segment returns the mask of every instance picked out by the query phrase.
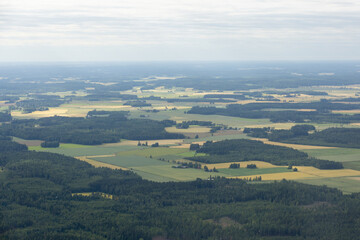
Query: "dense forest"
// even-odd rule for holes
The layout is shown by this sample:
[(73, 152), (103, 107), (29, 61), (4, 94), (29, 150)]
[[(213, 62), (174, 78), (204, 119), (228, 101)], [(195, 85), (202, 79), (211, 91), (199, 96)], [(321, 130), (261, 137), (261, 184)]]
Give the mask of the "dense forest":
[(0, 134), (8, 136), (14, 136), (25, 139), (32, 140), (56, 141), (66, 143), (73, 143), (89, 145), (96, 145), (104, 143), (111, 143), (118, 142), (123, 138), (133, 140), (170, 139), (179, 138), (184, 138), (183, 134), (171, 133), (165, 132), (165, 127), (173, 126), (177, 123), (169, 120), (157, 121), (145, 119), (127, 119), (127, 112), (90, 111), (86, 118), (73, 118), (56, 116), (38, 119), (14, 120), (10, 123), (4, 124), (0, 126)]
[(316, 131), (315, 127), (311, 125), (294, 125), (291, 129), (287, 130), (277, 130), (269, 128), (245, 128), (244, 131), (248, 136), (262, 138), (267, 138), (272, 141), (276, 141), (281, 142), (299, 144), (313, 145), (326, 146), (337, 147), (360, 148), (360, 128), (328, 128), (321, 131)]
[(227, 140), (215, 142), (208, 141), (199, 149), (195, 152), (209, 154), (206, 156), (194, 156), (187, 159), (204, 163), (219, 163), (255, 160), (268, 162), (275, 165), (292, 166), (313, 166), (320, 169), (339, 169), (343, 168), (342, 164), (338, 162), (317, 159), (309, 157), (306, 153), (290, 148), (266, 144), (259, 141), (244, 139), (236, 139), (232, 140)]
[(8, 112), (0, 112), (0, 122), (8, 122), (12, 120), (12, 117), (10, 113)]
[[(215, 115), (221, 115), (237, 117), (257, 119), (266, 118), (273, 122), (292, 122), (303, 123), (308, 121), (320, 123), (347, 123), (360, 121), (360, 114), (348, 115), (331, 113), (332, 110), (345, 110), (360, 109), (360, 105), (356, 104), (352, 104), (334, 103), (323, 100), (325, 101), (306, 103), (259, 103), (237, 104), (231, 104), (226, 106), (226, 108), (208, 107), (203, 107), (195, 106), (186, 113), (192, 114)], [(299, 109), (314, 109), (317, 111), (296, 111)], [(271, 111), (267, 111), (267, 109), (274, 109)], [(293, 109), (295, 110), (288, 110)]]
[[(356, 239), (360, 233), (360, 229), (355, 227), (360, 221), (360, 196), (356, 194), (344, 196), (340, 191), (324, 187), (319, 187), (285, 181), (263, 184), (250, 184), (243, 181), (218, 178), (188, 182), (179, 182), (157, 183), (143, 180), (135, 174), (128, 171), (95, 168), (88, 164), (70, 157), (49, 153), (27, 151), (25, 146), (10, 142), (14, 147), (0, 150), (1, 181), (0, 186), (0, 238), (5, 239), (158, 239), (312, 239)], [(92, 196), (82, 196), (77, 193), (95, 192)], [(112, 199), (105, 198), (101, 194), (110, 194)]]

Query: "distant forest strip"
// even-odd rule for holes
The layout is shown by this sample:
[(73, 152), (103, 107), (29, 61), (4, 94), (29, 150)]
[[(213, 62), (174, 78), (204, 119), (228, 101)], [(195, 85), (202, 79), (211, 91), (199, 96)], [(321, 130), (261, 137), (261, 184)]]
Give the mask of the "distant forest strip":
[[(263, 184), (248, 184), (242, 180), (234, 180), (216, 177), (208, 180), (199, 180), (188, 182), (175, 182), (159, 183), (143, 180), (137, 175), (129, 171), (96, 168), (87, 163), (67, 156), (51, 153), (28, 151), (26, 146), (7, 140), (6, 148), (0, 148), (0, 203), (0, 239), (41, 239), (45, 237), (51, 239), (142, 239), (146, 240), (157, 239), (258, 239), (262, 238), (277, 239), (357, 239), (360, 234), (358, 226), (360, 211), (360, 194), (344, 195), (338, 190), (320, 186), (314, 186), (286, 181)], [(111, 195), (111, 199), (102, 198), (102, 193)], [(224, 220), (228, 221), (228, 228), (219, 223)], [(81, 193), (95, 193), (82, 197)]]
[(275, 165), (286, 166), (313, 166), (320, 169), (342, 169), (343, 167), (342, 163), (331, 161), (318, 159), (310, 157), (305, 153), (291, 148), (266, 144), (258, 141), (243, 139), (236, 139), (232, 140), (227, 140), (216, 142), (207, 142), (199, 149), (195, 152), (208, 154), (208, 156), (199, 156), (189, 157), (188, 159), (204, 163), (222, 163), (254, 160), (268, 162)]
[(33, 140), (56, 141), (66, 143), (73, 143), (89, 145), (96, 145), (104, 143), (111, 143), (118, 142), (122, 139), (137, 140), (168, 139), (185, 138), (182, 134), (165, 132), (165, 128), (176, 124), (176, 122), (168, 120), (161, 121), (157, 121), (145, 119), (127, 119), (127, 112), (95, 111), (90, 111), (86, 118), (80, 118), (60, 117), (58, 116), (38, 119), (14, 120), (7, 124), (0, 125), (0, 135), (13, 136), (29, 140)]
[(269, 128), (245, 128), (243, 132), (248, 134), (248, 136), (254, 137), (267, 138), (271, 141), (275, 141), (287, 143), (314, 145), (322, 146), (339, 147), (356, 148), (360, 148), (360, 128), (330, 128), (320, 131), (316, 131), (310, 134), (309, 131), (314, 131), (315, 127), (311, 125), (297, 125), (288, 130), (277, 130)]
[(0, 122), (8, 122), (12, 120), (12, 117), (10, 113), (8, 112), (0, 112)]
[[(326, 101), (319, 101), (321, 102), (303, 103), (259, 103), (237, 104), (231, 104), (226, 106), (226, 108), (204, 107), (195, 106), (186, 113), (192, 114), (213, 115), (220, 115), (256, 119), (267, 118), (274, 122), (287, 122), (289, 121), (301, 123), (308, 121), (323, 123), (348, 123), (360, 121), (360, 114), (348, 115), (331, 113), (332, 110), (347, 110), (360, 109), (360, 104), (353, 104), (333, 103)], [(317, 111), (294, 111), (298, 109), (314, 109)], [(273, 111), (266, 111), (266, 109), (274, 109)], [(280, 109), (279, 112), (275, 109)], [(293, 110), (286, 110), (288, 109), (295, 109)]]

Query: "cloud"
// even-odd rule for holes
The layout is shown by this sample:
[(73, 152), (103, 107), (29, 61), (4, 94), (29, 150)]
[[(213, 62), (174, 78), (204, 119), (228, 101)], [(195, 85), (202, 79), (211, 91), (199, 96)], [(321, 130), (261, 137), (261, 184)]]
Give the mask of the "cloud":
[(33, 0), (2, 0), (0, 7), (0, 46), (98, 46), (159, 45), (167, 44), (176, 46), (184, 44), (206, 45), (216, 47), (255, 45), (266, 45), (277, 47), (290, 43), (294, 46), (308, 47), (311, 43), (313, 48), (326, 42), (335, 48), (341, 45), (356, 46), (360, 38), (360, 3), (356, 1), (346, 1), (340, 2), (328, 0), (319, 0), (315, 1), (305, 0), (245, 0), (241, 1), (231, 0), (216, 0), (212, 1), (198, 0), (184, 0), (180, 1), (158, 0), (149, 1), (145, 0), (69, 0), (55, 1)]

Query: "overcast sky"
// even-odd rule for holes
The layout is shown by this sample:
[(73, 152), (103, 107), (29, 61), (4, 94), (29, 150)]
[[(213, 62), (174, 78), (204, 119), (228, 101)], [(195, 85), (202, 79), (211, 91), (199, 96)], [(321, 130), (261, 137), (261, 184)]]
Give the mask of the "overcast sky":
[(118, 61), (181, 60), (313, 60), (331, 59), (335, 60), (360, 59), (360, 0), (354, 0), (0, 0), (0, 61)]

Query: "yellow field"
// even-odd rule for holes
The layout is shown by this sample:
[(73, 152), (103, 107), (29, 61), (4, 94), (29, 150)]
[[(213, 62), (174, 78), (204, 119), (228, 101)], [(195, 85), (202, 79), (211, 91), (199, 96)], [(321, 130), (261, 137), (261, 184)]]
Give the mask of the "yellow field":
[(266, 139), (260, 138), (255, 138), (252, 140), (257, 140), (263, 142), (263, 143), (272, 145), (281, 146), (297, 149), (299, 150), (304, 149), (330, 149), (335, 148), (337, 147), (332, 147), (318, 146), (306, 145), (294, 144), (290, 144), (277, 142), (273, 142)]
[[(75, 157), (78, 159), (82, 161), (84, 161), (94, 166), (95, 167), (104, 167), (112, 169), (129, 170), (129, 169), (122, 167), (116, 166), (111, 164), (100, 162), (87, 158), (87, 156), (82, 156), (80, 157)], [(97, 156), (90, 156), (93, 157), (104, 157), (104, 155), (103, 156), (99, 156), (101, 155)], [(106, 157), (109, 157), (113, 155), (111, 155), (105, 155)]]
[[(305, 179), (309, 179), (314, 178), (312, 179), (327, 178), (346, 177), (350, 177), (355, 176), (360, 179), (360, 171), (353, 170), (349, 169), (329, 170), (321, 170), (313, 167), (309, 167), (299, 166), (300, 167), (295, 167), (299, 170), (296, 172), (272, 173), (273, 174), (261, 174), (262, 180), (280, 180), (285, 179), (290, 180)], [(246, 176), (246, 178), (250, 178), (249, 177), (253, 178), (261, 175), (253, 175), (251, 176)], [(240, 176), (238, 177), (228, 177), (231, 178), (237, 178), (242, 179), (245, 177)]]
[(348, 114), (360, 114), (360, 109), (356, 109), (352, 110), (333, 110), (332, 113)]
[(191, 126), (187, 129), (178, 129), (175, 127), (169, 127), (165, 128), (166, 131), (170, 133), (206, 133), (210, 132), (210, 129), (212, 128), (196, 126)]
[(299, 170), (297, 171), (302, 172), (308, 174), (308, 175), (316, 178), (323, 177), (328, 177), (326, 178), (332, 177), (336, 177), (355, 176), (360, 176), (360, 171), (350, 169), (346, 169), (328, 170), (321, 170), (314, 167), (310, 167), (300, 166), (296, 168)]
[(35, 118), (39, 118), (55, 116), (55, 115), (62, 116), (66, 115), (67, 111), (68, 111), (67, 109), (59, 108), (49, 108), (49, 110), (45, 111), (37, 111), (30, 113), (23, 113), (20, 111), (12, 111), (11, 115), (14, 117), (18, 117)]

